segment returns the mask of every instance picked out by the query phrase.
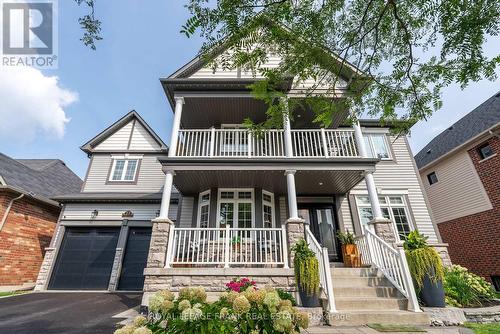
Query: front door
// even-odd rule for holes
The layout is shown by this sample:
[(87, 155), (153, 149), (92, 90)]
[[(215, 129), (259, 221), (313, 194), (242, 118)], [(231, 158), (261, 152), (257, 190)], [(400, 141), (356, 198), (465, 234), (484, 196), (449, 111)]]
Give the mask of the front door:
[(334, 208), (332, 204), (315, 204), (311, 203), (303, 204), (299, 203), (299, 216), (307, 222), (310, 226), (311, 231), (320, 244), (328, 249), (329, 258), (332, 262), (341, 260), (340, 255), (339, 243), (336, 236), (336, 233), (338, 229), (338, 225), (336, 222), (334, 214)]

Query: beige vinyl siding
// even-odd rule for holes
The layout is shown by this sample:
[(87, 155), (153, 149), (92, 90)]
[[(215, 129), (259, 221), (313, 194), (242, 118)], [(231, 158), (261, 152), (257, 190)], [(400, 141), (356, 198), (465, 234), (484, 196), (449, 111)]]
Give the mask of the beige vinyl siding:
[(115, 150), (116, 151), (127, 150), (128, 144), (133, 126), (133, 121), (130, 121), (125, 125), (114, 133), (104, 140), (94, 148), (94, 151), (111, 151)]
[[(64, 209), (62, 220), (90, 220), (92, 212), (95, 210), (99, 211), (97, 217), (92, 221), (122, 220), (122, 214), (126, 211), (130, 210), (135, 215), (129, 220), (144, 220), (148, 221), (156, 218), (157, 211), (160, 209), (160, 204), (109, 204), (97, 203), (95, 204), (67, 204)], [(168, 217), (172, 220), (175, 221), (177, 217), (177, 204), (170, 204)]]
[(138, 121), (135, 124), (133, 133), (130, 139), (130, 145), (129, 149), (137, 151), (157, 151), (161, 149), (159, 144), (148, 132)]
[(285, 226), (288, 218), (287, 207), (286, 198), (283, 196), (282, 195), (279, 199), (279, 209), (280, 215), (279, 213), (280, 218), (280, 222), (281, 226)]
[[(429, 242), (438, 242), (437, 236), (424, 196), (423, 190), (420, 185), (419, 176), (414, 166), (411, 154), (408, 147), (404, 135), (398, 138), (390, 137), (390, 142), (395, 160), (389, 161), (381, 161), (376, 166), (376, 170), (373, 175), (378, 192), (382, 194), (407, 194), (414, 219), (413, 223), (422, 234), (429, 236)], [(341, 202), (341, 214), (346, 228), (353, 228), (352, 218), (350, 212), (348, 200), (346, 199)], [(362, 181), (352, 189), (351, 193), (356, 194), (367, 193), (365, 182)]]
[(344, 227), (345, 230), (349, 230), (351, 232), (355, 232), (355, 230), (351, 215), (349, 204), (349, 200), (347, 196), (341, 198), (340, 203), (339, 215), (342, 220)]
[(158, 161), (158, 156), (151, 154), (144, 154), (141, 159), (140, 165), (137, 177), (137, 183), (123, 184), (111, 183), (106, 184), (108, 179), (112, 161), (111, 154), (94, 154), (89, 169), (86, 181), (83, 188), (83, 192), (152, 192), (150, 193), (160, 192), (164, 183), (164, 175), (161, 164)]
[(194, 198), (192, 197), (183, 197), (182, 200), (181, 205), (181, 209), (179, 221), (179, 227), (188, 228), (192, 227), (193, 212), (194, 204)]
[[(447, 158), (435, 165), (427, 169), (421, 171), (421, 176), (431, 207), (436, 222), (439, 223), (480, 212), (492, 209), (492, 205), (467, 151), (463, 150)], [(439, 182), (430, 185), (426, 176), (431, 172), (435, 172)]]

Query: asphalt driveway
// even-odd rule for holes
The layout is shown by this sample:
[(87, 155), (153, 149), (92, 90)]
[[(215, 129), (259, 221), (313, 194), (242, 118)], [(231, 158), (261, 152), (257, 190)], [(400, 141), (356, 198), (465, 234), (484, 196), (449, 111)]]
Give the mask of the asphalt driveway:
[(95, 333), (112, 334), (115, 328), (115, 324), (123, 319), (111, 318), (115, 315), (140, 304), (142, 294), (120, 293), (33, 293), (6, 298), (0, 298), (0, 333), (30, 334), (34, 333), (41, 334), (72, 334)]

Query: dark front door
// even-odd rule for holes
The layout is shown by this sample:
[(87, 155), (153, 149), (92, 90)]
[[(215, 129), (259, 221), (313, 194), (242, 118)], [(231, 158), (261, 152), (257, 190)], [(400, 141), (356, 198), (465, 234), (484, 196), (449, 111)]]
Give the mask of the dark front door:
[(120, 228), (106, 228), (68, 227), (66, 231), (62, 242), (49, 286), (49, 289), (92, 290), (107, 290), (108, 286), (115, 254)]
[(143, 271), (146, 266), (151, 236), (151, 227), (130, 227), (128, 238), (127, 240), (118, 289), (123, 290), (143, 290), (144, 276)]
[(338, 225), (335, 218), (334, 209), (333, 204), (315, 204), (311, 203), (303, 204), (299, 203), (299, 216), (305, 220), (305, 222), (310, 224), (310, 228), (316, 239), (324, 247), (328, 248), (329, 257), (330, 261), (340, 261), (340, 248), (336, 233), (338, 229)]

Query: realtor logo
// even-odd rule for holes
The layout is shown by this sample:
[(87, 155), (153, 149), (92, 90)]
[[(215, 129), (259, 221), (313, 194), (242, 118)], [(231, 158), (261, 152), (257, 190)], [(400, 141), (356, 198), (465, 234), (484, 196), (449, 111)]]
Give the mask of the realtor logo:
[(32, 66), (40, 68), (57, 68), (57, 37), (56, 33), (57, 29), (56, 18), (57, 2), (46, 0), (0, 0), (2, 22), (1, 26), (2, 66)]

